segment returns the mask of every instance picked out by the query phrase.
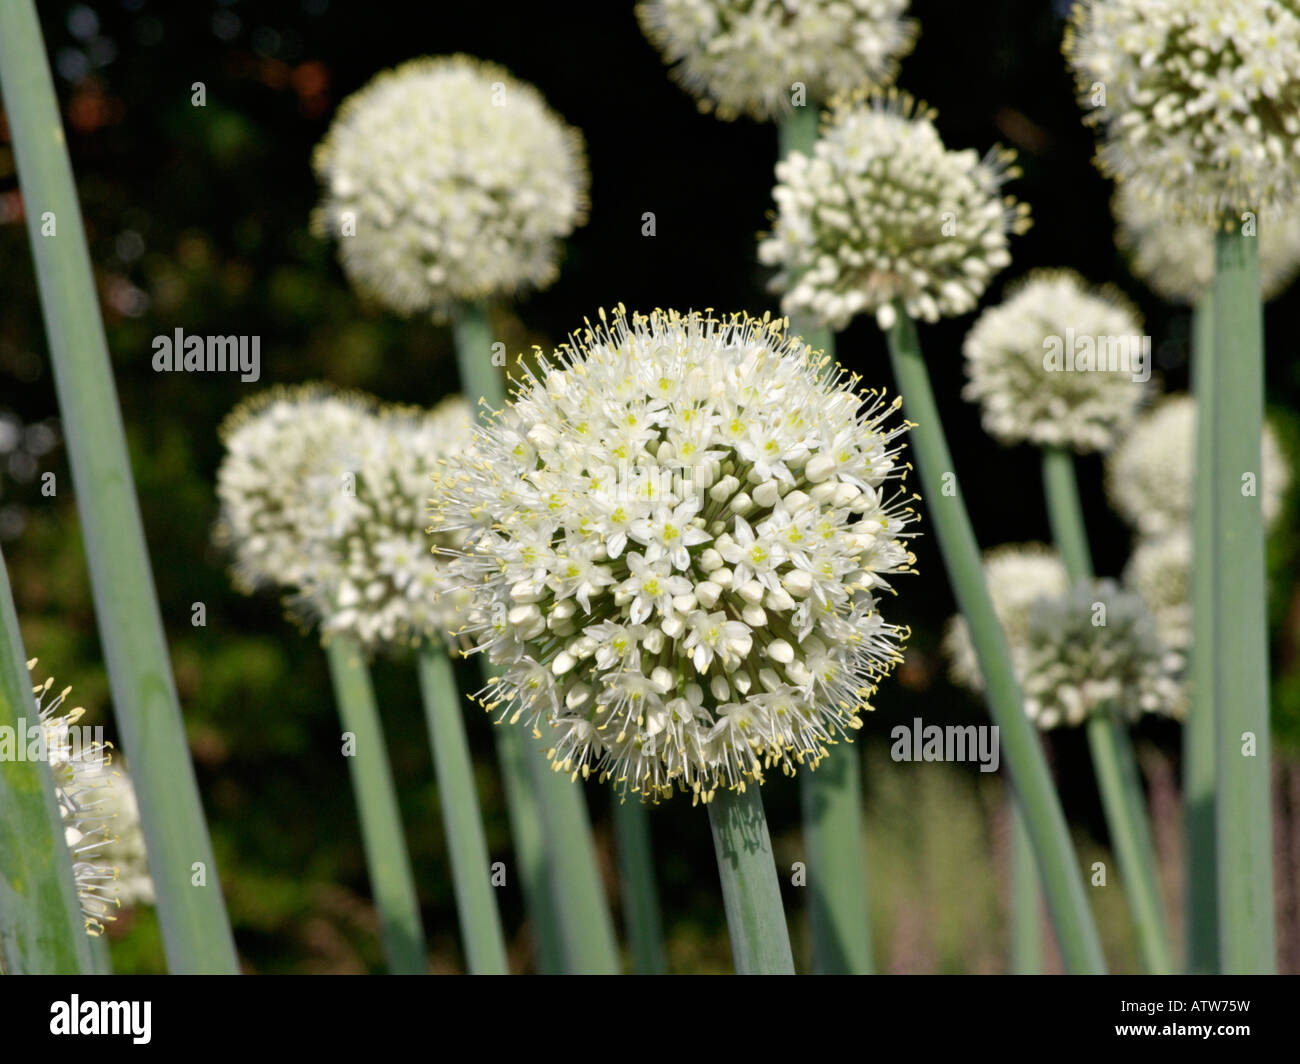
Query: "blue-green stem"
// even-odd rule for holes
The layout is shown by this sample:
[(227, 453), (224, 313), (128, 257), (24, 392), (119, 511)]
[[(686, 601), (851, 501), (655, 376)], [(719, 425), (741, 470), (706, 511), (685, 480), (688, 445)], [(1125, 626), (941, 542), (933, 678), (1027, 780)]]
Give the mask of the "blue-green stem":
[(326, 647), (337, 706), (344, 733), (350, 733), (351, 742), (345, 739), (344, 750), (352, 780), (371, 887), (381, 926), (381, 935), (389, 971), (394, 974), (426, 974), (428, 967), (425, 942), (414, 880), (369, 671), (355, 642), (344, 638), (332, 638)]
[(1031, 841), (1026, 830), (1022, 817), (1013, 799), (1009, 804), (1009, 817), (1011, 829), (1011, 973), (1019, 975), (1036, 975), (1042, 972), (1044, 951), (1042, 928), (1042, 899), (1038, 869)]
[(1214, 288), (1213, 405), (1207, 422), (1212, 430), (1210, 499), (1213, 528), (1209, 565), (1213, 574), (1213, 629), (1209, 641), (1215, 655), (1217, 755), (1217, 868), (1221, 970), (1226, 974), (1271, 973), (1276, 970), (1270, 778), (1269, 664), (1263, 526), (1260, 499), (1264, 356), (1257, 237), (1242, 232), (1234, 226), (1217, 234)]
[(109, 675), (119, 735), (132, 769), (168, 965), (173, 973), (235, 973), (239, 967), (192, 765), (159, 612), (87, 246), (54, 89), (34, 4), (29, 0), (8, 0), (0, 5), (0, 87), (13, 140), (65, 438), (87, 554), (99, 632)]
[(462, 942), (471, 974), (508, 974), (508, 964), (495, 891), (491, 881), (490, 863), (459, 692), (447, 650), (426, 642), (417, 653), (417, 665), (424, 709), (429, 732), (444, 828), (447, 839)]
[(999, 729), (1001, 748), (1039, 865), (1047, 903), (1066, 967), (1072, 973), (1103, 973), (1105, 964), (1065, 820), (1034, 726), (1025, 713), (1008, 646), (988, 592), (978, 543), (959, 490), (954, 491), (955, 471), (914, 325), (900, 304), (895, 305), (895, 321), (887, 333), (893, 368), (909, 419), (915, 423), (909, 437), (940, 548), (959, 607), (969, 626), (973, 645), (984, 678), (989, 708)]
[(0, 970), (9, 974), (78, 974), (93, 971), (91, 949), (76, 891), (71, 856), (64, 839), (64, 827), (56, 802), (54, 781), (45, 761), (28, 759), (30, 730), (39, 728), (40, 717), (36, 707), (4, 558), (0, 553), (0, 733), (13, 737), (13, 748), (0, 757)]
[(622, 798), (616, 793), (611, 798), (615, 842), (619, 871), (624, 923), (634, 974), (643, 975), (665, 974), (667, 967), (663, 945), (663, 932), (656, 883), (656, 873), (647, 807), (634, 794)]
[(736, 974), (794, 974), (794, 966), (769, 833), (758, 784), (751, 784), (742, 792), (719, 790), (707, 804), (719, 872)]

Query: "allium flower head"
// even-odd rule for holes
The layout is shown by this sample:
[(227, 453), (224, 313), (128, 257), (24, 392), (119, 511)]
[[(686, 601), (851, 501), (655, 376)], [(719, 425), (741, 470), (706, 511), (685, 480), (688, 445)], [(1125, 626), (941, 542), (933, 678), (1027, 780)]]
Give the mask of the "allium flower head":
[[(1119, 185), (1111, 205), (1118, 222), (1116, 242), (1128, 255), (1132, 271), (1165, 300), (1194, 306), (1210, 292), (1214, 271), (1214, 228), (1207, 223), (1191, 219), (1181, 219), (1140, 198), (1129, 184)], [(1273, 299), (1287, 289), (1300, 271), (1300, 215), (1289, 211), (1277, 217), (1261, 219), (1258, 224), (1258, 248), (1261, 294), (1265, 301)]]
[(1012, 289), (1004, 303), (985, 309), (968, 334), (963, 346), (968, 381), (962, 396), (981, 404), (983, 428), (1003, 444), (1059, 445), (1084, 453), (1108, 448), (1132, 425), (1147, 390), (1142, 376), (1150, 377), (1150, 348), (1137, 310), (1117, 290), (1107, 287), (1092, 292), (1072, 270), (1036, 271)]
[(1143, 196), (1216, 224), (1243, 210), (1272, 215), (1292, 202), (1300, 188), (1300, 2), (1296, 0), (1086, 0), (1077, 4), (1064, 47), (1090, 120), (1103, 128), (1098, 164)]
[(461, 55), (413, 60), (382, 74), (345, 101), (313, 159), (314, 168), (324, 187), (324, 198), (313, 220), (317, 233), (338, 239), (341, 263), (353, 285), (399, 312), (445, 314), (455, 303), (546, 287), (557, 277), (556, 243), (585, 221), (589, 180), (580, 134), (553, 114), (535, 88), (491, 64)]
[[(1123, 518), (1145, 537), (1190, 528), (1194, 495), (1195, 401), (1188, 395), (1169, 396), (1137, 421), (1132, 431), (1108, 457), (1105, 469), (1106, 488), (1112, 503)], [(1255, 486), (1266, 527), (1276, 521), (1281, 511), (1282, 500), (1290, 480), (1290, 469), (1272, 430), (1266, 422), (1261, 441), (1261, 469), (1257, 473)]]
[(903, 16), (909, 0), (642, 0), (635, 8), (643, 30), (673, 67), (673, 76), (699, 100), (701, 109), (728, 121), (743, 113), (760, 120), (778, 118), (791, 111), (794, 86), (803, 84), (810, 104), (864, 84), (885, 87), (897, 76), (897, 60), (911, 51), (917, 34), (917, 21)]
[(1157, 633), (1166, 646), (1184, 652), (1190, 647), (1192, 622), (1190, 591), (1192, 550), (1190, 534), (1184, 529), (1156, 537), (1142, 538), (1134, 549), (1124, 573), (1124, 583), (1142, 598), (1154, 617)]
[(855, 95), (837, 100), (811, 156), (795, 151), (777, 164), (774, 197), (777, 213), (771, 234), (759, 244), (760, 261), (780, 268), (771, 285), (783, 293), (782, 308), (788, 314), (807, 314), (839, 330), (860, 312), (874, 313), (883, 329), (894, 321), (893, 301), (901, 300), (910, 316), (928, 321), (973, 310), (993, 274), (1010, 263), (1008, 234), (1028, 229), (1028, 207), (1000, 195), (1001, 184), (1019, 173), (1011, 164), (1013, 152), (996, 150), (981, 159), (973, 150), (947, 150), (933, 123), (935, 112), (894, 91), (882, 96)]
[(1183, 689), (1176, 676), (1183, 665), (1181, 657), (1164, 646), (1156, 634), (1155, 623), (1141, 599), (1111, 580), (1080, 583), (1062, 595), (1039, 599), (1029, 608), (1022, 680), (1026, 713), (1042, 728), (1079, 724), (1096, 712), (1113, 711), (1135, 720), (1143, 713), (1178, 715), (1183, 711)]
[[(119, 903), (117, 884), (118, 871), (106, 849), (115, 841), (111, 827), (112, 817), (107, 805), (115, 781), (108, 768), (112, 757), (107, 744), (82, 741), (82, 731), (73, 732), (84, 714), (84, 708), (63, 709), (71, 689), (66, 687), (52, 696), (53, 678), (48, 678), (33, 689), (43, 731), (44, 755), (53, 775), (57, 802), (64, 828), (65, 840), (72, 857), (74, 878), (87, 932), (95, 937), (103, 933), (105, 923), (113, 920)], [(36, 658), (27, 663), (30, 671), (36, 664)]]
[(707, 801), (718, 787), (739, 790), (771, 768), (818, 762), (832, 743), (856, 726), (879, 679), (897, 663), (906, 633), (880, 616), (876, 597), (914, 563), (905, 543), (914, 517), (901, 490), (900, 441), (906, 423), (889, 421), (899, 402), (855, 392), (856, 382), (767, 319), (658, 311), (630, 316), (620, 307), (610, 321), (588, 327), (521, 381), (514, 399), (436, 479), (433, 529), (464, 532), (467, 543), (453, 563), (474, 600), (466, 612), (466, 633), (502, 672), (483, 700), (501, 719), (523, 720), (544, 736), (556, 769), (614, 780), (618, 787), (654, 801), (679, 788)]
[[(1024, 650), (1028, 636), (1028, 616), (1030, 607), (1040, 598), (1064, 593), (1069, 583), (1064, 566), (1055, 552), (1041, 543), (1002, 545), (984, 554), (984, 573), (996, 615), (1006, 636), (1017, 676), (1022, 673)], [(959, 613), (949, 621), (944, 634), (943, 647), (950, 664), (950, 676), (954, 682), (974, 692), (981, 692), (984, 687), (983, 677), (965, 618)]]

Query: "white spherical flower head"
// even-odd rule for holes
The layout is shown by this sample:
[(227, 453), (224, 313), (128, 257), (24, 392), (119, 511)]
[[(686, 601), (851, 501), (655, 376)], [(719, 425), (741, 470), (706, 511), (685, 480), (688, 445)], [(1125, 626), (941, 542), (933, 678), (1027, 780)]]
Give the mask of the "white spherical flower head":
[(636, 8), (641, 27), (671, 65), (674, 78), (699, 99), (701, 109), (728, 121), (743, 113), (761, 121), (790, 114), (796, 85), (803, 85), (809, 105), (864, 84), (886, 87), (897, 75), (897, 60), (911, 51), (917, 35), (917, 21), (906, 17), (907, 0), (644, 0)]
[(1177, 678), (1182, 665), (1181, 656), (1168, 650), (1157, 636), (1154, 621), (1139, 596), (1123, 589), (1113, 579), (1081, 583), (1062, 595), (1040, 599), (1029, 608), (1022, 680), (1026, 713), (1043, 729), (1083, 723), (1092, 713), (1114, 712), (1133, 720), (1145, 713), (1181, 715), (1185, 707), (1183, 689)]
[(1028, 229), (1028, 208), (1000, 195), (1002, 183), (1016, 174), (1010, 152), (994, 150), (982, 159), (973, 151), (947, 150), (933, 124), (934, 112), (893, 91), (885, 96), (854, 96), (837, 101), (811, 156), (795, 151), (777, 164), (774, 198), (778, 210), (771, 234), (759, 243), (760, 261), (779, 268), (771, 287), (783, 293), (782, 308), (788, 314), (808, 315), (838, 330), (860, 313), (874, 313), (883, 329), (892, 325), (898, 300), (910, 316), (930, 322), (973, 310), (993, 274), (1010, 263), (1009, 233)]
[[(1123, 518), (1142, 535), (1153, 536), (1189, 528), (1192, 518), (1196, 404), (1191, 396), (1181, 395), (1165, 399), (1137, 421), (1132, 431), (1106, 459), (1105, 480), (1110, 501)], [(1266, 422), (1261, 440), (1261, 469), (1257, 473), (1252, 488), (1259, 495), (1264, 524), (1271, 527), (1281, 513), (1282, 503), (1290, 478), (1289, 465), (1270, 426)]]
[(441, 317), (456, 303), (546, 287), (557, 277), (557, 243), (586, 219), (588, 177), (581, 136), (550, 110), (537, 90), (494, 65), (460, 55), (413, 60), (379, 76), (345, 101), (314, 157), (313, 165), (324, 187), (324, 198), (313, 220), (317, 233), (338, 240), (341, 264), (354, 286), (400, 313), (433, 312)]
[(1167, 647), (1185, 653), (1191, 644), (1192, 616), (1190, 598), (1192, 554), (1191, 537), (1185, 529), (1156, 537), (1144, 538), (1137, 544), (1123, 575), (1125, 585), (1140, 595), (1154, 616), (1157, 633)]
[(1138, 312), (1115, 288), (1092, 290), (1072, 270), (1036, 271), (1010, 290), (1005, 302), (985, 310), (968, 333), (963, 348), (968, 381), (962, 396), (981, 405), (983, 428), (1003, 444), (1031, 443), (1040, 446), (1063, 446), (1081, 453), (1107, 449), (1130, 428), (1145, 397), (1151, 368), (1151, 352)]
[(362, 397), (336, 392), (317, 384), (270, 390), (241, 404), (227, 418), (219, 431), (227, 450), (217, 475), (217, 492), (221, 509), (215, 537), (234, 553), (234, 582), (247, 593), (264, 586), (296, 586), (313, 563), (311, 545), (342, 533), (356, 517), (355, 476), (371, 433), (366, 432), (372, 404)]
[(473, 416), (468, 403), (456, 396), (430, 411), (404, 407), (382, 407), (366, 423), (367, 444), (355, 476), (353, 504), (347, 525), (319, 543), (312, 553), (314, 561), (304, 574), (298, 605), (318, 623), (323, 636), (345, 635), (368, 650), (433, 640), (449, 642), (460, 623), (457, 613), (463, 593), (449, 585), (447, 557), (435, 554), (435, 548), (455, 548), (459, 540), (442, 534), (432, 546), (427, 533), (430, 474), (440, 461), (457, 454), (470, 444)]
[[(1069, 583), (1064, 566), (1054, 551), (1040, 543), (1005, 545), (986, 552), (983, 565), (986, 581), (996, 614), (1008, 641), (1014, 666), (1018, 675), (1023, 671), (1023, 655), (1028, 633), (1028, 612), (1033, 603), (1040, 598), (1064, 593)], [(974, 692), (981, 692), (984, 688), (983, 677), (965, 618), (959, 613), (949, 621), (944, 634), (943, 647), (950, 664), (950, 676), (954, 682)]]
[(1098, 161), (1103, 169), (1158, 202), (1218, 224), (1242, 211), (1274, 214), (1292, 202), (1300, 190), (1300, 0), (1086, 0), (1077, 4), (1064, 47), (1090, 121), (1103, 127)]
[[(1119, 185), (1113, 198), (1112, 210), (1118, 220), (1116, 243), (1128, 254), (1131, 270), (1165, 300), (1194, 306), (1210, 293), (1214, 271), (1214, 229), (1203, 221), (1180, 218), (1137, 195), (1130, 184)], [(1274, 218), (1261, 219), (1258, 224), (1258, 248), (1261, 296), (1266, 301), (1276, 298), (1291, 285), (1300, 269), (1300, 215), (1290, 212)]]
[(455, 564), (472, 600), (465, 631), (501, 672), (483, 700), (501, 719), (523, 720), (544, 737), (557, 770), (613, 780), (618, 788), (654, 801), (680, 788), (707, 802), (719, 787), (741, 790), (773, 766), (816, 765), (828, 746), (856, 727), (878, 682), (900, 659), (904, 631), (884, 620), (876, 605), (892, 574), (910, 571), (914, 560), (905, 544), (915, 517), (903, 492), (898, 402), (854, 391), (857, 381), (768, 320), (665, 311), (628, 316), (621, 307), (526, 373), (513, 401), (480, 432), (474, 446), (435, 477), (434, 530), (462, 531), (468, 538)]
[[(52, 695), (53, 681), (51, 677), (33, 688), (41, 725), (42, 757), (50, 767), (67, 845), (72, 858), (75, 883), (87, 933), (95, 937), (103, 933), (105, 924), (114, 920), (119, 901), (117, 883), (118, 871), (108, 850), (115, 840), (108, 801), (115, 779), (108, 768), (111, 758), (108, 746), (93, 739), (78, 723), (86, 712), (81, 707), (64, 710), (70, 687)], [(27, 663), (29, 671), (36, 666), (36, 658)]]

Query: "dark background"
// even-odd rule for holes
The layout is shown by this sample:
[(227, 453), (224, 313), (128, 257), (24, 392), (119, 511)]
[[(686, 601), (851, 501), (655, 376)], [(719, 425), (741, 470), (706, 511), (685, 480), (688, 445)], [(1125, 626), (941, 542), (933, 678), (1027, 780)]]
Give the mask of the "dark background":
[[(170, 4), (139, 0), (39, 4), (81, 196), (150, 547), (191, 741), (242, 960), (251, 971), (377, 971), (382, 961), (323, 656), (270, 598), (238, 596), (211, 541), (219, 421), (238, 400), (269, 384), (322, 378), (407, 402), (431, 403), (457, 386), (448, 329), (399, 319), (353, 295), (327, 246), (306, 231), (318, 193), (308, 162), (338, 103), (380, 70), (417, 55), (465, 52), (504, 64), (584, 133), (593, 176), (591, 221), (570, 239), (559, 282), (492, 320), (512, 353), (556, 343), (602, 306), (775, 310), (755, 257), (755, 235), (767, 227), (777, 141), (774, 126), (706, 117), (672, 81), (625, 3), (380, 4), (323, 0)], [(890, 763), (888, 729), (919, 715), (931, 724), (982, 719), (982, 707), (948, 684), (937, 641), (954, 606), (932, 536), (916, 540), (919, 576), (901, 578), (888, 616), (915, 629), (904, 666), (882, 688), (864, 734), (873, 901), (879, 964), (887, 970), (998, 971), (1006, 962), (1005, 905), (999, 884), (1006, 853), (1001, 784), (967, 766)], [(1168, 391), (1186, 389), (1188, 312), (1164, 305), (1130, 276), (1114, 247), (1108, 184), (1097, 172), (1060, 52), (1064, 5), (1046, 0), (916, 1), (920, 43), (902, 65), (901, 86), (939, 109), (938, 127), (950, 147), (1015, 146), (1025, 175), (1008, 189), (1033, 207), (1034, 228), (1013, 242), (1014, 261), (987, 296), (1035, 266), (1072, 266), (1093, 281), (1117, 283), (1143, 309)], [(103, 723), (112, 720), (66, 461), (57, 441), (57, 410), (7, 131), (0, 124), (0, 416), (27, 426), (22, 442), (0, 457), (0, 531), (31, 653)], [(922, 338), (970, 513), (983, 545), (1048, 538), (1036, 451), (1000, 448), (980, 430), (977, 409), (961, 400), (961, 342), (973, 316), (922, 328)], [(426, 737), (409, 662), (379, 662), (375, 674), (437, 969), (462, 967)], [(729, 959), (705, 814), (680, 796), (652, 813), (673, 969), (727, 970)], [(1292, 752), (1300, 741), (1295, 511), (1291, 504), (1271, 547), (1277, 747)], [(173, 330), (261, 335), (262, 381), (152, 372), (150, 341)], [(1169, 902), (1176, 917), (1180, 879), (1177, 824), (1178, 726), (1154, 721), (1138, 728)], [(1300, 969), (1300, 770), (1280, 756), (1278, 853), (1283, 967)], [(1082, 737), (1053, 737), (1055, 767), (1084, 861), (1110, 858)], [(1291, 349), (1300, 310), (1293, 292), (1268, 308), (1269, 398), (1276, 425), (1294, 455), (1300, 371)], [(1129, 551), (1128, 531), (1106, 506), (1096, 457), (1080, 461), (1080, 480), (1098, 571), (1118, 576)], [(111, 929), (118, 970), (159, 970), (163, 961), (151, 911), (128, 913)], [(493, 855), (508, 856), (510, 842), (484, 714), (470, 713)], [(876, 325), (861, 319), (840, 336), (839, 357), (871, 386), (894, 386)], [(780, 865), (800, 859), (797, 789), (779, 776), (764, 790)], [(1136, 964), (1118, 886), (1092, 891), (1108, 952), (1117, 970)], [(516, 967), (529, 965), (528, 937), (516, 884), (501, 894)], [(617, 902), (606, 795), (587, 788), (613, 903)], [(786, 897), (798, 953), (805, 933), (800, 891)], [(41, 497), (39, 474), (56, 473), (57, 496)], [(207, 627), (190, 627), (192, 603), (206, 603)], [(207, 107), (190, 106), (195, 81), (206, 84)], [(657, 235), (641, 236), (643, 212), (656, 213)]]

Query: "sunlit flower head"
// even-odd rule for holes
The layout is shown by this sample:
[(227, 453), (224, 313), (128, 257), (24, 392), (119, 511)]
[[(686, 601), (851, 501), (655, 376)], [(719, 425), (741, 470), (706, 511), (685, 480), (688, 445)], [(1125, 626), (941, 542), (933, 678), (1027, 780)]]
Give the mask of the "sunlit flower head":
[[(1126, 521), (1142, 535), (1151, 536), (1189, 528), (1192, 520), (1196, 401), (1188, 395), (1168, 397), (1139, 419), (1134, 428), (1107, 458), (1105, 473), (1107, 492), (1114, 507)], [(1271, 428), (1265, 424), (1261, 442), (1261, 471), (1242, 471), (1257, 474), (1253, 483), (1243, 482), (1243, 491), (1248, 487), (1258, 494), (1265, 526), (1276, 522), (1290, 478), (1290, 468)]]
[(1064, 48), (1090, 121), (1101, 127), (1098, 164), (1143, 196), (1218, 225), (1244, 211), (1272, 215), (1293, 202), (1300, 188), (1300, 5), (1294, 0), (1084, 0), (1076, 5)]
[[(1062, 594), (1069, 585), (1064, 566), (1054, 551), (1038, 542), (999, 546), (984, 554), (984, 574), (996, 614), (1005, 634), (1017, 674), (1023, 672), (1023, 659), (1027, 636), (1029, 607), (1040, 597)], [(943, 648), (949, 660), (949, 674), (954, 682), (974, 692), (984, 690), (983, 677), (965, 618), (959, 613), (949, 621), (944, 633)]]
[(1004, 302), (984, 310), (968, 334), (963, 347), (968, 380), (962, 396), (980, 404), (984, 429), (1004, 444), (1058, 445), (1083, 453), (1106, 449), (1132, 425), (1145, 396), (1151, 369), (1151, 349), (1136, 308), (1116, 290), (1109, 287), (1092, 290), (1071, 270), (1036, 271), (1010, 290)]
[(1029, 609), (1021, 679), (1026, 713), (1042, 728), (1081, 724), (1092, 714), (1110, 711), (1133, 720), (1145, 713), (1180, 715), (1184, 710), (1184, 691), (1178, 679), (1183, 663), (1181, 656), (1167, 648), (1157, 636), (1154, 620), (1139, 596), (1123, 589), (1113, 579), (1080, 583), (1064, 594), (1038, 599)]
[(1009, 234), (1028, 229), (1028, 207), (1000, 194), (1003, 183), (1017, 174), (1010, 151), (994, 150), (982, 159), (974, 150), (947, 150), (933, 123), (935, 112), (893, 91), (883, 96), (854, 95), (837, 101), (811, 156), (793, 151), (777, 165), (774, 195), (777, 211), (771, 234), (760, 242), (759, 259), (779, 270), (771, 285), (783, 293), (782, 310), (788, 314), (804, 314), (839, 330), (860, 313), (873, 313), (883, 329), (893, 325), (895, 300), (901, 301), (909, 315), (929, 322), (974, 310), (992, 275), (1010, 263)]
[[(1165, 300), (1195, 306), (1210, 292), (1214, 271), (1214, 230), (1207, 222), (1179, 218), (1138, 197), (1129, 184), (1118, 186), (1111, 205), (1118, 222), (1116, 241), (1128, 255), (1132, 271)], [(1288, 212), (1277, 217), (1258, 220), (1258, 250), (1261, 292), (1263, 300), (1271, 300), (1287, 289), (1300, 271), (1300, 214)]]
[(1155, 537), (1143, 538), (1138, 542), (1124, 571), (1124, 584), (1140, 595), (1154, 617), (1157, 633), (1166, 646), (1184, 653), (1191, 645), (1192, 614), (1190, 596), (1192, 555), (1191, 538), (1186, 529)]
[(790, 113), (796, 86), (803, 85), (807, 103), (814, 106), (836, 93), (865, 85), (888, 86), (897, 75), (897, 60), (911, 51), (917, 34), (917, 21), (906, 17), (907, 0), (644, 0), (635, 8), (643, 30), (658, 47), (676, 80), (698, 98), (701, 108), (729, 121), (742, 113), (762, 121)]
[(557, 243), (586, 220), (589, 178), (580, 134), (552, 112), (536, 89), (495, 65), (459, 55), (413, 60), (381, 74), (344, 102), (312, 162), (325, 191), (313, 221), (318, 234), (338, 240), (340, 260), (353, 286), (402, 314), (431, 311), (441, 316), (457, 303), (547, 287), (557, 277)]
[(621, 307), (525, 372), (514, 399), (435, 480), (433, 529), (464, 532), (467, 544), (452, 563), (473, 600), (465, 615), (466, 634), (501, 672), (483, 699), (500, 720), (523, 721), (544, 739), (557, 770), (600, 777), (653, 801), (679, 788), (707, 801), (719, 787), (739, 790), (771, 768), (816, 764), (830, 745), (857, 727), (879, 680), (899, 661), (905, 632), (882, 617), (877, 602), (893, 574), (910, 571), (913, 512), (902, 489), (901, 422), (891, 417), (899, 402), (856, 390), (857, 381), (767, 319), (658, 311), (629, 315)]

